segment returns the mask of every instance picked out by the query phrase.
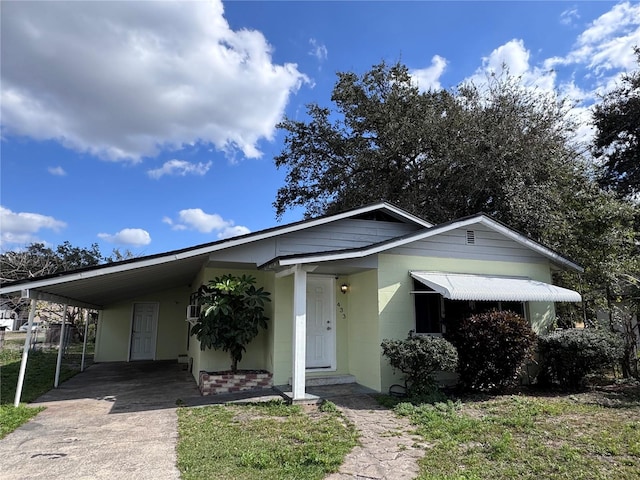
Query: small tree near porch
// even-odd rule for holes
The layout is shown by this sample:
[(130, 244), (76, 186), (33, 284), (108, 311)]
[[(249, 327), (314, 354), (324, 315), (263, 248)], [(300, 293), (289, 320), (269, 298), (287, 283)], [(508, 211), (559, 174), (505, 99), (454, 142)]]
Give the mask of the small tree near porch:
[(265, 303), (270, 301), (270, 293), (255, 286), (256, 279), (250, 275), (235, 276), (230, 273), (213, 279), (199, 288), (198, 295), (201, 312), (198, 322), (192, 327), (191, 332), (200, 342), (201, 351), (209, 348), (228, 352), (232, 360), (231, 371), (235, 373), (247, 345), (257, 336), (260, 328), (267, 328), (267, 319), (264, 315)]

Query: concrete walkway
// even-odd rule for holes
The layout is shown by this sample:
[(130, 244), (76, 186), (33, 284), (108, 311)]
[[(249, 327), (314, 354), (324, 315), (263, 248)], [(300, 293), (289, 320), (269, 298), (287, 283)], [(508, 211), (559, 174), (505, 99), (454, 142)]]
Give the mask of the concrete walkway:
[(339, 472), (328, 476), (325, 480), (371, 480), (375, 479), (396, 480), (407, 480), (415, 478), (419, 472), (417, 461), (425, 454), (425, 446), (418, 443), (422, 438), (412, 434), (413, 428), (407, 419), (396, 416), (394, 412), (380, 406), (373, 397), (365, 392), (358, 385), (345, 385), (343, 386), (319, 387), (308, 388), (308, 391), (336, 404), (344, 414), (356, 427), (360, 434), (359, 444), (347, 456)]
[(47, 407), (38, 416), (0, 441), (0, 477), (4, 480), (43, 479), (63, 479), (67, 480), (100, 479), (172, 480), (181, 478), (176, 467), (177, 418), (175, 401), (200, 396), (194, 380), (177, 362), (96, 363), (82, 373), (63, 383), (60, 388), (49, 392), (33, 404)]

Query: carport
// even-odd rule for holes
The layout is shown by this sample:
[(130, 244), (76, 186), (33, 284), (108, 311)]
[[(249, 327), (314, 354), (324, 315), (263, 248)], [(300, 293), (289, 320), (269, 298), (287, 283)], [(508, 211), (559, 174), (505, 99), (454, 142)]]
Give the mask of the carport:
[[(37, 300), (61, 304), (65, 313), (69, 305), (96, 311), (101, 315), (104, 306), (118, 301), (141, 296), (159, 289), (188, 285), (209, 259), (209, 249), (196, 247), (137, 259), (126, 260), (113, 265), (107, 264), (31, 279), (20, 280), (3, 285), (0, 289), (0, 295), (20, 294), (21, 298), (30, 300), (30, 307), (27, 331), (14, 402), (15, 407), (19, 405), (21, 397), (31, 338), (31, 329), (35, 316)], [(59, 348), (54, 384), (57, 389), (63, 348)], [(64, 317), (60, 336), (62, 345), (65, 324)]]

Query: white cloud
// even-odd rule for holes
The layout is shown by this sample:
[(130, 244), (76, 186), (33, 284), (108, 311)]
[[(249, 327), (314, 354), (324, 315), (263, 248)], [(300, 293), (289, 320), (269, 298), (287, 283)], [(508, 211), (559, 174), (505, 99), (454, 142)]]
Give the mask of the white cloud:
[(226, 220), (217, 214), (209, 214), (198, 208), (181, 210), (178, 215), (178, 219), (175, 221), (168, 217), (163, 217), (163, 222), (169, 224), (175, 230), (196, 230), (202, 233), (206, 233), (217, 232), (217, 237), (221, 239), (250, 233), (250, 231), (246, 226), (235, 225), (234, 220)]
[(560, 16), (560, 23), (564, 25), (573, 25), (575, 21), (579, 19), (580, 15), (576, 6), (573, 6), (562, 12)]
[(150, 234), (145, 230), (137, 228), (126, 228), (114, 234), (100, 233), (97, 236), (105, 241), (116, 244), (136, 247), (149, 245), (151, 242)]
[(58, 176), (66, 176), (67, 174), (65, 170), (60, 166), (56, 166), (58, 167), (50, 167), (49, 166), (48, 171), (51, 175)]
[(482, 65), (472, 76), (466, 79), (480, 86), (486, 82), (487, 76), (492, 75), (500, 76), (507, 72), (513, 76), (520, 77), (523, 85), (527, 87), (532, 87), (551, 92), (555, 87), (556, 73), (545, 65), (539, 67), (530, 65), (530, 51), (526, 48), (522, 39), (513, 39), (493, 50), (490, 55), (482, 59)]
[(412, 70), (411, 75), (413, 80), (417, 85), (421, 91), (433, 90), (437, 90), (441, 88), (441, 85), (439, 80), (446, 68), (447, 64), (447, 60), (439, 55), (434, 55), (431, 61), (431, 66), (421, 69)]
[(599, 17), (590, 24), (588, 28), (579, 35), (573, 48), (566, 56), (553, 59), (553, 63), (565, 65), (576, 64), (583, 64), (594, 70), (598, 75), (607, 70), (618, 69), (630, 70), (635, 68), (636, 62), (633, 47), (640, 44), (640, 3), (633, 3), (625, 2), (616, 5), (609, 11)]
[(1, 100), (2, 135), (22, 135), (38, 140), (55, 139), (69, 148), (114, 160), (140, 161), (144, 156), (154, 156), (162, 149), (197, 143), (209, 144), (232, 155), (239, 151), (246, 157), (259, 157), (258, 141), (274, 139), (275, 126), (282, 116), (289, 98), (307, 79), (294, 64), (274, 64), (271, 57), (272, 47), (260, 32), (252, 30), (232, 31), (223, 15), (223, 6), (219, 0), (204, 2), (165, 1), (161, 2), (3, 2), (3, 17), (12, 19), (2, 24)]
[(3, 247), (9, 244), (25, 244), (37, 242), (36, 234), (43, 229), (49, 229), (56, 232), (66, 227), (66, 223), (52, 217), (35, 213), (23, 212), (16, 213), (7, 208), (0, 206), (0, 231), (1, 229), (0, 243)]
[(170, 175), (185, 176), (189, 174), (202, 176), (206, 174), (212, 165), (211, 161), (204, 163), (201, 162), (197, 164), (182, 160), (173, 159), (164, 163), (163, 166), (157, 169), (148, 170), (147, 173), (152, 179), (158, 179), (165, 175)]
[(322, 62), (326, 60), (328, 56), (328, 50), (324, 44), (319, 44), (316, 39), (312, 38), (309, 41), (311, 46), (311, 50), (309, 51), (309, 55), (316, 57), (318, 61)]

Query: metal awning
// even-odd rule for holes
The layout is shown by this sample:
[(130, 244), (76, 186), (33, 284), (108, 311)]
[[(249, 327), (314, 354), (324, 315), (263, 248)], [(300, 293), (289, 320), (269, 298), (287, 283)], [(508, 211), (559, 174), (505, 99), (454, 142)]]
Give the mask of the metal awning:
[(483, 275), (445, 273), (439, 272), (410, 271), (411, 276), (424, 285), (432, 289), (447, 299), (456, 300), (501, 301), (541, 301), (564, 302), (579, 302), (583, 299), (578, 292), (546, 283), (523, 277), (514, 277)]

